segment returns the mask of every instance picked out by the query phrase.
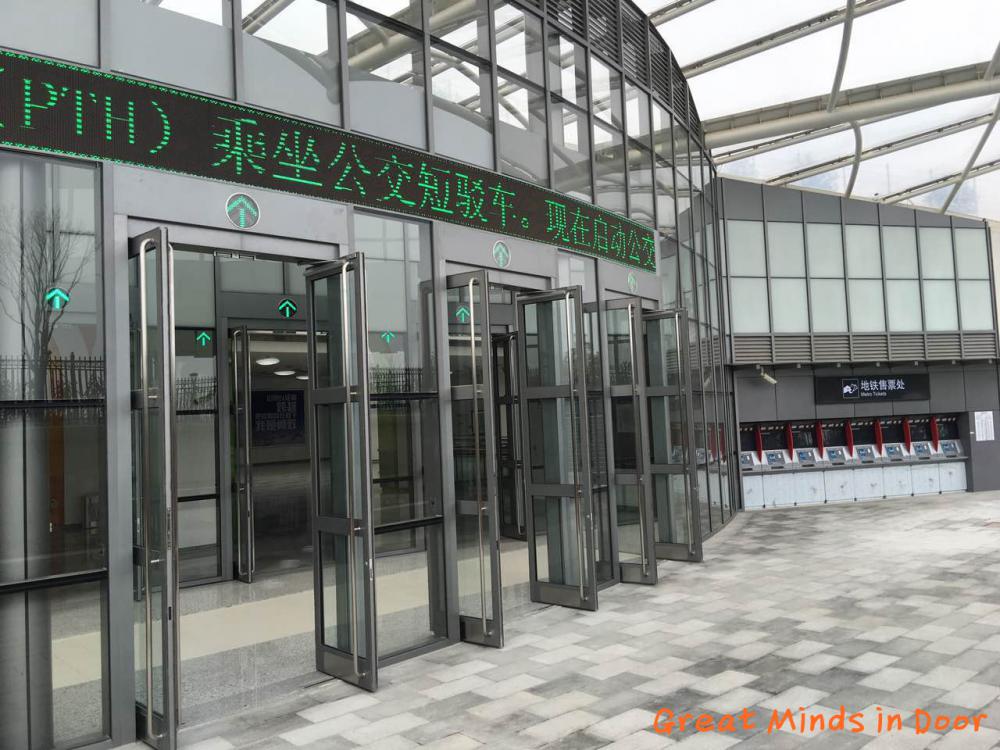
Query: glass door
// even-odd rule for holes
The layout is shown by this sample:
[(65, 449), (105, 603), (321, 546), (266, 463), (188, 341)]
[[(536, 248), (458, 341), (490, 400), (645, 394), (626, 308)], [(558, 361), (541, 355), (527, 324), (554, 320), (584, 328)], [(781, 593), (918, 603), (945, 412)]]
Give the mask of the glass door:
[(533, 601), (597, 610), (597, 596), (588, 421), (582, 294), (581, 287), (571, 287), (535, 294), (517, 296), (519, 385), (529, 557), (530, 590)]
[(166, 228), (158, 228), (129, 240), (129, 306), (133, 482), (136, 699), (137, 725), (140, 739), (161, 750), (172, 750), (177, 745), (178, 703), (177, 554), (175, 524), (177, 513), (177, 473), (176, 469), (173, 278), (173, 261)]
[(308, 344), (311, 369), (308, 392), (312, 478), (317, 669), (373, 692), (377, 687), (377, 658), (375, 634), (374, 549), (370, 471), (368, 360), (364, 257), (358, 253), (307, 271)]
[(233, 463), (233, 508), (236, 548), (234, 552), (235, 575), (238, 580), (247, 583), (253, 582), (255, 569), (253, 496), (251, 462), (252, 419), (251, 394), (251, 363), (249, 330), (244, 326), (231, 331), (231, 344), (233, 396), (232, 407)]
[(496, 407), (495, 411), (498, 472), (498, 490), (501, 536), (523, 541), (527, 539), (524, 507), (523, 486), (521, 481), (522, 469), (517, 383), (517, 373), (515, 363), (517, 334), (512, 332), (492, 335)]
[(686, 312), (679, 310), (647, 313), (642, 315), (646, 355), (646, 375), (645, 394), (649, 423), (648, 451), (654, 513), (655, 554), (657, 558), (686, 561), (700, 561), (702, 557), (700, 518), (697, 502), (697, 473), (695, 465), (692, 396), (689, 378), (690, 368), (685, 365), (689, 362)]
[(607, 302), (605, 306), (605, 328), (608, 356), (608, 392), (612, 434), (612, 489), (615, 501), (615, 529), (617, 557), (621, 580), (625, 582), (655, 584), (657, 579), (656, 559), (654, 546), (652, 494), (649, 489), (650, 477), (647, 455), (645, 376), (646, 372), (642, 342), (642, 307), (640, 298), (631, 297)]
[(491, 344), (488, 289), (486, 271), (448, 276), (447, 284), (449, 367), (451, 384), (454, 463), (458, 581), (458, 605), (462, 640), (497, 647), (503, 645), (502, 594), (500, 564), (495, 412), (496, 395)]

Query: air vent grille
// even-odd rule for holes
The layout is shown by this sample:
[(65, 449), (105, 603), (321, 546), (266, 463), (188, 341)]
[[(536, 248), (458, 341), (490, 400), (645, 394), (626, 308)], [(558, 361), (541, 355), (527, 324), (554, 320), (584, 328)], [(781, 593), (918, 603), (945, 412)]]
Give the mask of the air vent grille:
[(790, 336), (775, 336), (774, 341), (774, 363), (796, 363), (809, 361), (811, 354), (810, 339), (808, 335), (794, 335)]
[(998, 356), (997, 337), (994, 332), (982, 332), (980, 333), (964, 333), (962, 337), (963, 358), (994, 358)]
[(851, 359), (855, 361), (862, 361), (881, 362), (889, 359), (889, 348), (888, 337), (884, 334), (855, 334), (851, 341)]
[(585, 8), (583, 0), (548, 0), (546, 5), (549, 18), (558, 24), (580, 36), (584, 36), (586, 29), (586, 21)]
[(771, 336), (763, 335), (761, 336), (734, 336), (732, 340), (733, 346), (733, 356), (734, 364), (745, 364), (768, 363), (772, 362)]
[(926, 359), (930, 360), (960, 358), (962, 354), (961, 341), (961, 336), (957, 333), (932, 333), (927, 335), (926, 340)]
[(850, 360), (850, 338), (846, 335), (827, 334), (815, 336), (813, 340), (813, 361), (820, 362), (841, 362)]
[(670, 54), (661, 37), (656, 32), (651, 32), (649, 36), (650, 62), (652, 73), (652, 88), (664, 103), (670, 103)]
[(915, 333), (917, 334), (892, 334), (890, 341), (890, 358), (894, 360), (919, 360), (924, 358), (924, 349), (923, 334)]
[(622, 37), (622, 60), (625, 71), (637, 81), (645, 85), (649, 85), (647, 42), (647, 20), (638, 11), (627, 5), (622, 4), (621, 9)]
[(612, 60), (617, 62), (621, 59), (619, 43), (618, 3), (613, 0), (590, 0), (589, 5), (590, 12), (588, 21), (591, 46), (602, 52)]

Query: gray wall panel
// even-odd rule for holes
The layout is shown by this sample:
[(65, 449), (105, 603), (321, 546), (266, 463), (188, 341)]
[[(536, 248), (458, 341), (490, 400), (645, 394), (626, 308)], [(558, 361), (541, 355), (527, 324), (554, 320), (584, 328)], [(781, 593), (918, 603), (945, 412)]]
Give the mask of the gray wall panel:
[(849, 405), (816, 405), (816, 419), (847, 418), (851, 418), (855, 416), (856, 407)]
[(929, 368), (930, 382), (930, 409), (934, 412), (959, 412), (966, 410), (965, 393), (965, 384), (962, 368), (936, 368)]
[(0, 7), (2, 18), (0, 25), (0, 46), (94, 66), (99, 64), (98, 0), (1, 0)]
[(915, 222), (915, 213), (913, 210), (893, 205), (880, 204), (879, 209), (883, 224), (892, 225), (896, 225), (913, 226)]
[(877, 206), (873, 202), (854, 200), (844, 200), (844, 215), (845, 223), (854, 224), (878, 224)]
[[(959, 435), (970, 458), (967, 464), (968, 480), (968, 488), (973, 491), (983, 491), (1000, 489), (1000, 440), (986, 441), (976, 441), (974, 433), (974, 412), (966, 412), (959, 421)], [(1000, 413), (993, 409), (993, 418), (995, 427), (1000, 424)]]
[(776, 412), (778, 420), (816, 419), (816, 409), (813, 384), (813, 379), (810, 373), (792, 376), (779, 373), (776, 389)]
[(737, 392), (737, 402), (739, 406), (739, 420), (743, 422), (777, 421), (777, 413), (775, 388), (758, 376), (752, 377), (737, 377), (735, 381)]
[(966, 408), (971, 411), (996, 409), (1000, 408), (1000, 394), (998, 394), (998, 387), (997, 374), (995, 366), (967, 367), (964, 373), (965, 380)]
[(818, 193), (802, 192), (805, 222), (841, 223), (841, 202), (840, 197)]
[(764, 186), (763, 190), (765, 213), (767, 219), (772, 221), (802, 222), (802, 216), (801, 191), (768, 186)]
[(725, 214), (727, 219), (734, 220), (763, 220), (763, 211), (761, 185), (744, 181), (726, 180), (723, 187), (725, 203)]

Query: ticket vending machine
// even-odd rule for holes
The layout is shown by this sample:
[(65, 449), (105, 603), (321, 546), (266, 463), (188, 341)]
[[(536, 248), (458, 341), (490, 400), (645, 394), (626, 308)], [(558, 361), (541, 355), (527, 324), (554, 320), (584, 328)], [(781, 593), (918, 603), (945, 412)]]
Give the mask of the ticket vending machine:
[(965, 457), (959, 433), (958, 417), (954, 415), (934, 417), (932, 423), (932, 431), (937, 431), (938, 449), (935, 459), (939, 462), (940, 482), (940, 489), (941, 493), (965, 491), (967, 487)]
[(911, 455), (908, 444), (909, 440), (908, 426), (903, 417), (884, 417), (877, 420), (882, 438), (884, 459), (883, 466), (883, 478), (886, 497), (913, 495), (911, 462), (915, 460)]
[(860, 500), (878, 499), (885, 496), (882, 463), (883, 459), (881, 441), (876, 435), (877, 420), (869, 418), (850, 421), (849, 426), (853, 439), (855, 455), (857, 459), (854, 470), (855, 497)]
[(837, 502), (855, 499), (852, 465), (856, 462), (850, 437), (848, 421), (842, 420), (832, 420), (822, 424), (822, 435), (827, 457), (829, 461), (829, 467), (824, 473), (824, 483), (827, 502)]
[(911, 469), (911, 479), (912, 491), (914, 495), (930, 494), (940, 494), (940, 469), (933, 459), (938, 449), (932, 436), (932, 417), (928, 416), (919, 417), (904, 417), (904, 423), (908, 428), (907, 432), (909, 436), (911, 461), (914, 464)]
[(763, 491), (762, 464), (763, 451), (760, 443), (759, 430), (756, 425), (741, 425), (740, 430), (740, 465), (743, 493), (743, 505), (746, 510), (765, 508)]
[(788, 428), (792, 441), (792, 460), (791, 465), (795, 471), (795, 504), (800, 505), (825, 503), (826, 497), (823, 469), (828, 463), (821, 445), (819, 423), (814, 422), (791, 423)]
[(791, 470), (792, 460), (788, 426), (783, 424), (759, 425), (759, 439), (763, 454), (764, 473), (762, 479), (762, 488), (765, 507), (787, 507), (795, 504), (795, 477)]

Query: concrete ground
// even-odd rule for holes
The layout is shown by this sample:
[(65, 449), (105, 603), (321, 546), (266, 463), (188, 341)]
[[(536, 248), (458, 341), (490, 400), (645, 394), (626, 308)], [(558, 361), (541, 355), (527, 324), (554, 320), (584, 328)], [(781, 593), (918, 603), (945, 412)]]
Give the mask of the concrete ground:
[[(271, 706), (182, 731), (182, 745), (199, 750), (238, 748), (392, 748), (667, 747), (709, 750), (725, 748), (1000, 748), (1000, 493), (977, 493), (743, 513), (706, 544), (703, 564), (661, 563), (658, 586), (620, 585), (601, 592), (598, 613), (552, 607), (507, 623), (505, 649), (496, 650), (460, 644), (380, 670), (380, 690), (372, 695), (335, 681), (299, 692)], [(653, 733), (654, 718), (662, 707), (675, 713), (710, 714), (713, 721), (748, 708), (752, 727), (729, 731)], [(924, 728), (929, 717), (979, 716), (979, 731)], [(843, 705), (848, 731), (801, 731), (798, 721), (818, 716), (832, 725)], [(768, 731), (769, 721), (788, 707), (797, 723)], [(903, 728), (878, 732), (891, 715), (898, 715)]]

